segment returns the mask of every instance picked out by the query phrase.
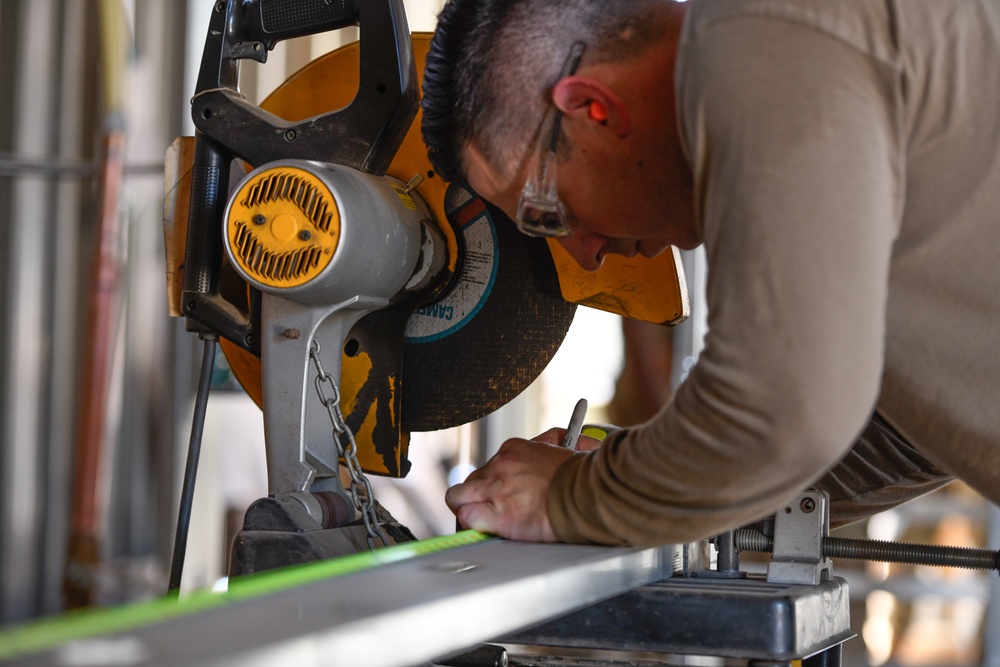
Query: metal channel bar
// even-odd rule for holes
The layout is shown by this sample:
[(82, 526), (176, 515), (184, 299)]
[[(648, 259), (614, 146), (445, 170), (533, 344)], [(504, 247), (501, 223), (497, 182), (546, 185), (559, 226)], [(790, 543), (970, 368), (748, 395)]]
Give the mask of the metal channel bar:
[(38, 665), (78, 665), (84, 655), (104, 659), (87, 661), (88, 665), (112, 664), (157, 667), (172, 665), (238, 665), (248, 667), (279, 664), (384, 667), (413, 667), (504, 634), (531, 626), (672, 575), (678, 547), (635, 549), (520, 543), (495, 539), (389, 564), (166, 620), (125, 632), (71, 641), (4, 663), (26, 667)]

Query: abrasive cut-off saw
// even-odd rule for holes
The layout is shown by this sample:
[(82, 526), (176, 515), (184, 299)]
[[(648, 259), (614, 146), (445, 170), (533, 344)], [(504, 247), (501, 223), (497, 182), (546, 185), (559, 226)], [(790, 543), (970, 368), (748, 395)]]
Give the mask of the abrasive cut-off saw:
[[(227, 0), (214, 6), (191, 109), (197, 136), (177, 139), (168, 152), (166, 231), (171, 310), (186, 317), (190, 331), (217, 336), (235, 376), (264, 412), (269, 496), (252, 506), (234, 549), (233, 575), (360, 549), (374, 533), (389, 541), (406, 539), (406, 531), (374, 512), (364, 489), (364, 473), (401, 477), (408, 473), (408, 433), (446, 428), (476, 420), (514, 398), (541, 372), (563, 340), (578, 303), (650, 321), (674, 324), (688, 315), (685, 287), (674, 252), (653, 259), (612, 257), (598, 273), (583, 273), (557, 244), (521, 236), (501, 212), (459, 186), (447, 184), (431, 170), (418, 128), (419, 83), (431, 35), (408, 33), (402, 0)], [(277, 41), (346, 27), (359, 26), (361, 40), (307, 64), (256, 107), (238, 91), (240, 59), (263, 61)], [(351, 480), (346, 490), (338, 471), (346, 464)]]

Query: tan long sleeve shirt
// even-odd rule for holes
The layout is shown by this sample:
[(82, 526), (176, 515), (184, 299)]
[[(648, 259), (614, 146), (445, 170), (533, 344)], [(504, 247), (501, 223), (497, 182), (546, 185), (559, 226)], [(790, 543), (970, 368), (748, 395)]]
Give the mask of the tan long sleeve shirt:
[[(817, 482), (833, 496), (835, 519), (852, 519), (880, 510), (958, 476), (990, 499), (1000, 502), (1000, 0), (691, 0), (678, 62), (677, 87), (681, 131), (695, 176), (701, 229), (708, 260), (708, 336), (698, 363), (671, 402), (653, 420), (561, 465), (548, 496), (548, 514), (558, 538), (572, 542), (649, 544), (695, 540), (772, 513), (800, 490)], [(874, 408), (879, 418), (865, 429)]]

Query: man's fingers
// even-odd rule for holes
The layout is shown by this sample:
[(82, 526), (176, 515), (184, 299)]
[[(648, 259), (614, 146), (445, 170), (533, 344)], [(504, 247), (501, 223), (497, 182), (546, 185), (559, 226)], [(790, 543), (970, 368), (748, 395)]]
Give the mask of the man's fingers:
[(576, 450), (579, 451), (590, 451), (599, 448), (602, 444), (602, 440), (586, 435), (581, 435), (577, 443)]
[(456, 513), (459, 523), (465, 528), (488, 534), (501, 534), (500, 527), (498, 522), (499, 518), (494, 506), (487, 502), (468, 504), (460, 507)]
[(446, 504), (451, 510), (457, 514), (457, 510), (463, 506), (473, 503), (482, 502), (485, 500), (484, 493), (485, 484), (472, 480), (467, 481), (451, 487), (445, 492), (445, 500)]
[[(533, 441), (557, 446), (562, 446), (562, 441), (566, 433), (566, 429), (558, 428), (552, 428), (532, 439)], [(599, 448), (603, 442), (599, 439), (584, 435), (581, 435), (577, 442), (576, 451), (588, 451)]]
[(565, 459), (574, 456), (574, 452), (561, 447), (514, 438), (504, 442), (497, 454), (464, 482), (454, 486), (445, 493), (446, 503), (464, 527), (516, 540), (535, 541), (556, 541), (546, 514), (546, 498), (550, 482), (556, 470)]
[(551, 428), (545, 432), (534, 437), (532, 441), (558, 446), (561, 444), (567, 429), (555, 427), (557, 428)]

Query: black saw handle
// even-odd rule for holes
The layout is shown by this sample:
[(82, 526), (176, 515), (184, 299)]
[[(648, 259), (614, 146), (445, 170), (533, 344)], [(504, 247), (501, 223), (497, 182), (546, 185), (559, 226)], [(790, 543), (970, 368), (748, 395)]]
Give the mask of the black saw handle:
[(217, 87), (229, 87), (235, 89), (238, 81), (237, 60), (245, 58), (266, 62), (267, 54), (279, 41), (338, 29), (358, 24), (360, 0), (221, 0), (214, 5), (195, 94)]
[[(248, 50), (246, 57), (254, 57), (265, 54), (267, 50), (271, 50), (278, 41), (357, 25), (360, 0), (258, 0), (239, 5), (233, 32), (241, 38), (239, 50)], [(262, 63), (265, 59), (258, 58)]]
[[(278, 159), (302, 159), (336, 163), (378, 175), (386, 172), (417, 112), (419, 94), (411, 44), (402, 0), (230, 0), (217, 2), (213, 9), (192, 104), (192, 117), (197, 128), (185, 254), (183, 307), (190, 331), (212, 331), (259, 356), (259, 294), (253, 293), (248, 308), (225, 296), (226, 277), (222, 260), (222, 219), (228, 195), (231, 162), (238, 157), (255, 167)], [(279, 41), (354, 25), (360, 28), (360, 83), (357, 95), (349, 106), (300, 121), (287, 121), (248, 102), (238, 89), (240, 59), (250, 58), (266, 63), (266, 53)]]

